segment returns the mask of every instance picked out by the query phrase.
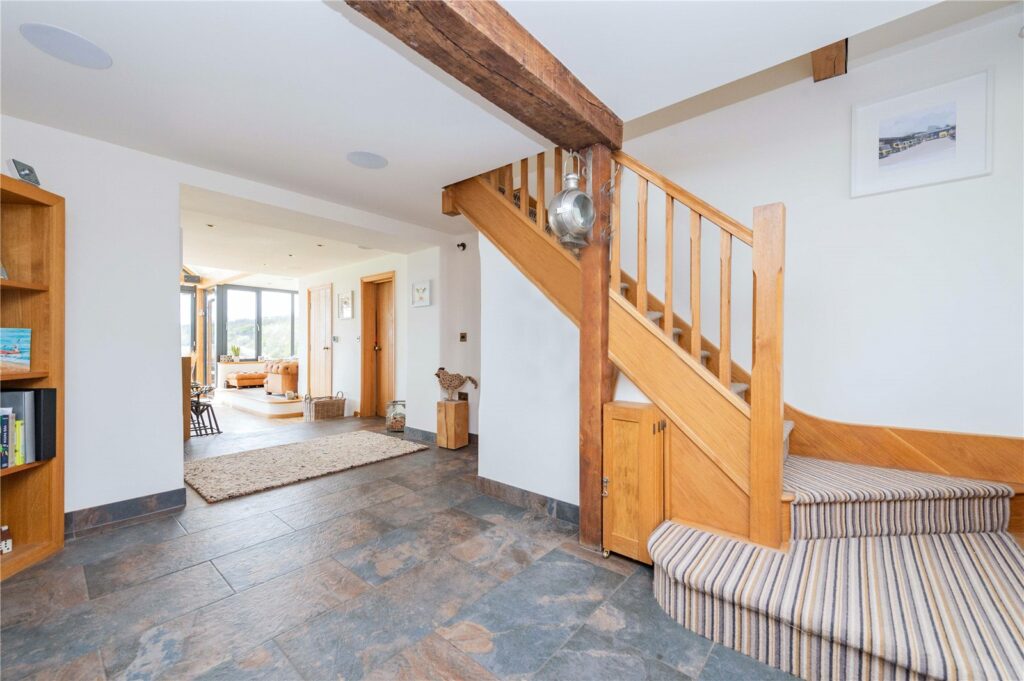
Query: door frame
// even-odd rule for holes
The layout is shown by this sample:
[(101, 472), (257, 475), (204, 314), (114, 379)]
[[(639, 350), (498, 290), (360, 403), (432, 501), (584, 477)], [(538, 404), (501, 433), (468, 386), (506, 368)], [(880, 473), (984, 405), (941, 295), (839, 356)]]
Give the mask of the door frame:
[[(330, 339), (333, 335), (333, 318), (334, 314), (333, 301), (333, 282), (307, 288), (306, 339), (307, 343), (306, 380), (306, 393), (311, 395), (311, 358), (312, 354), (311, 345), (311, 318), (312, 292), (316, 290), (328, 289), (328, 322), (329, 326), (328, 333)], [(329, 392), (333, 393), (333, 344), (332, 350), (328, 355), (328, 380), (330, 385)]]
[[(395, 313), (392, 319), (391, 337), (397, 339), (395, 326), (397, 316), (395, 270), (365, 276), (360, 278), (361, 322), (360, 403), (360, 416), (384, 416), (384, 414), (376, 414), (376, 396), (374, 391), (375, 373), (370, 370), (373, 364), (374, 356), (372, 344), (364, 341), (368, 336), (368, 330), (376, 320), (376, 285), (390, 281), (392, 285), (392, 307)], [(394, 384), (396, 348), (392, 348), (390, 374)]]

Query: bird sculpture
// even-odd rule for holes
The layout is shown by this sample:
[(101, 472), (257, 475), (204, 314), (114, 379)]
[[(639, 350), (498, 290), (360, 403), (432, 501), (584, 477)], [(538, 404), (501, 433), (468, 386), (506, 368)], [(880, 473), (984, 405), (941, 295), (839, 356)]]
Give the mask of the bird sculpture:
[(466, 376), (456, 373), (450, 373), (442, 367), (434, 374), (438, 379), (440, 386), (447, 394), (449, 400), (454, 400), (456, 392), (468, 382), (472, 384), (475, 389), (479, 387), (478, 381), (474, 378), (470, 376)]

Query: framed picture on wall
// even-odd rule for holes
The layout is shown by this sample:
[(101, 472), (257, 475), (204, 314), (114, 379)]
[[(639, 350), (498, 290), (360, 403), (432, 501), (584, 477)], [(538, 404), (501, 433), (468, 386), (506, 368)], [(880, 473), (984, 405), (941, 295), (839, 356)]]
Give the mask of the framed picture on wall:
[(338, 315), (339, 319), (353, 319), (353, 313), (354, 291), (346, 291), (338, 294)]
[(423, 307), (431, 305), (431, 285), (429, 279), (428, 281), (416, 282), (412, 283), (411, 307)]
[(886, 100), (854, 107), (852, 123), (852, 148), (851, 195), (855, 197), (968, 178), (990, 173), (992, 164), (991, 73), (986, 71), (940, 85), (900, 95)]

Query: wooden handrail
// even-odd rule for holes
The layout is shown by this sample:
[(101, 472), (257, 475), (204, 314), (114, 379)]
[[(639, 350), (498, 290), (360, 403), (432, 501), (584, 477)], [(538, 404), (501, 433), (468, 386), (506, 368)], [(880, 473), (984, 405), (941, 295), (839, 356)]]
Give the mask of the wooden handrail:
[(753, 245), (753, 232), (739, 222), (681, 187), (664, 176), (654, 171), (636, 159), (621, 151), (614, 151), (613, 160), (631, 170), (639, 176), (654, 184), (678, 201), (749, 245)]

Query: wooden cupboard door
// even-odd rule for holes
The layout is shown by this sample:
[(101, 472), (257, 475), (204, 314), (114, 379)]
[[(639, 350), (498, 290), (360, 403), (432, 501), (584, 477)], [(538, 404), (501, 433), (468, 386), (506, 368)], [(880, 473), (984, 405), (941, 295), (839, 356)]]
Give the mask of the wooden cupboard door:
[(393, 281), (384, 281), (376, 284), (376, 343), (377, 353), (375, 366), (376, 376), (376, 413), (382, 416), (386, 415), (386, 407), (389, 402), (394, 400), (395, 366), (395, 330), (394, 285)]
[(603, 465), (603, 548), (650, 564), (651, 560), (646, 547), (647, 539), (663, 518), (663, 459), (666, 428), (660, 411), (650, 405), (615, 402), (606, 405), (604, 412)]

